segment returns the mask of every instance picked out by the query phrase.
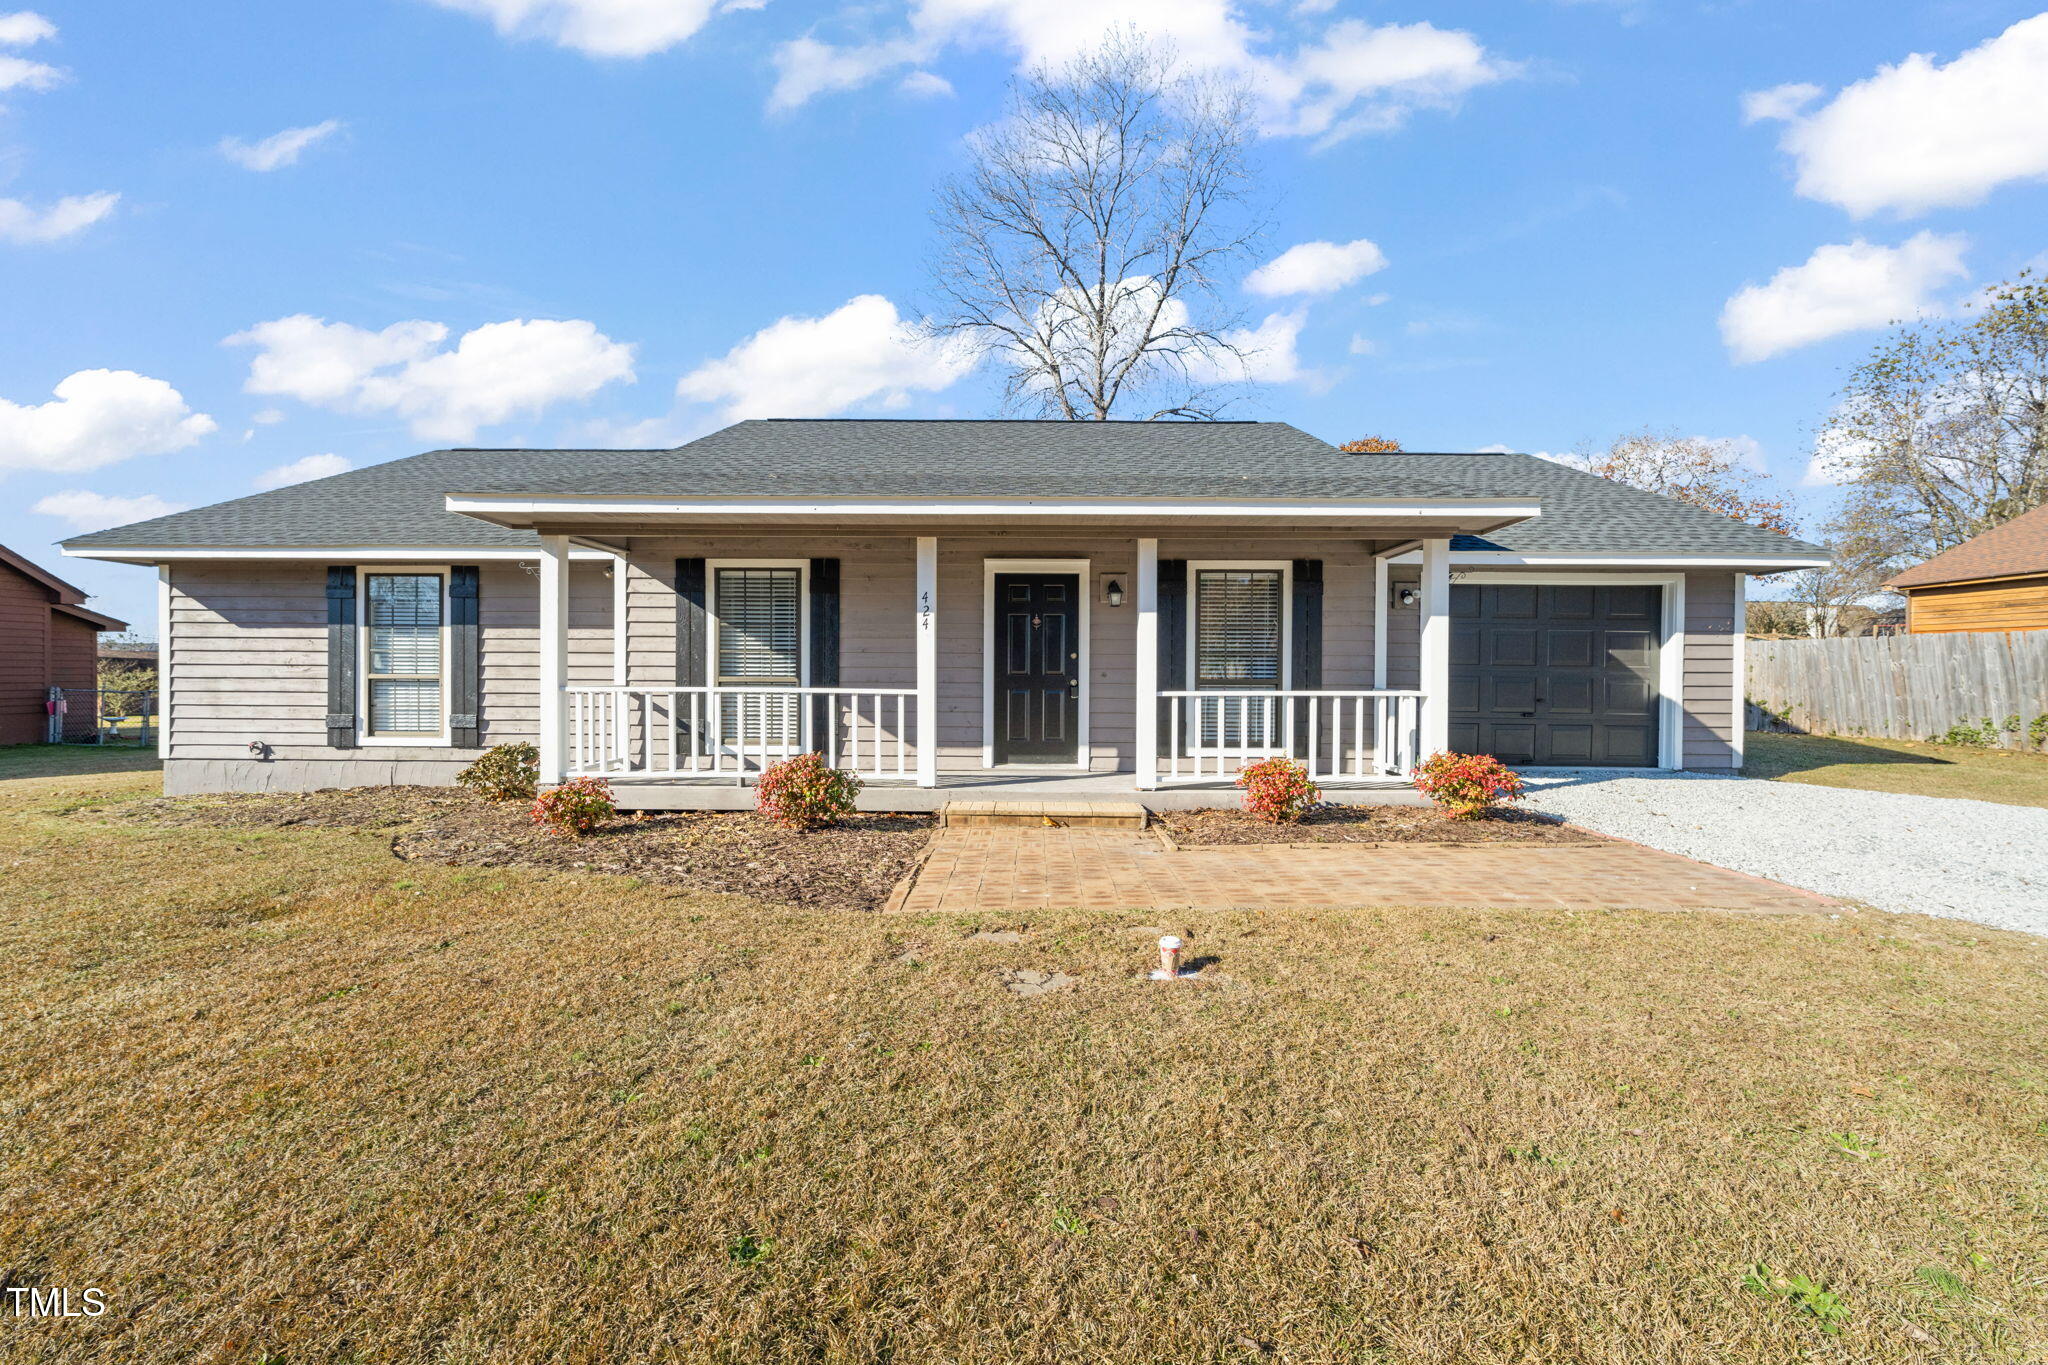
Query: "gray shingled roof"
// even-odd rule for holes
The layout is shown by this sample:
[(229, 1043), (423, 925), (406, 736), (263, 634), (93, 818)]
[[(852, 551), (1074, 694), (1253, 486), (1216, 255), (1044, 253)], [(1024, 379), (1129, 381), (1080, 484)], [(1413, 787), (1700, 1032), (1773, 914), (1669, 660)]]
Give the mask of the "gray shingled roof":
[(759, 420), (742, 422), (673, 450), (443, 450), (71, 539), (70, 548), (329, 547), (515, 548), (533, 545), (532, 533), (496, 527), (442, 508), (447, 493), (587, 493), (709, 497), (1070, 497), (1507, 498), (1539, 501), (1544, 515), (1461, 546), (1538, 553), (1604, 552), (1655, 555), (1767, 555), (1814, 551), (1813, 546), (1523, 454), (1348, 455), (1286, 423), (1080, 423), (1011, 421)]

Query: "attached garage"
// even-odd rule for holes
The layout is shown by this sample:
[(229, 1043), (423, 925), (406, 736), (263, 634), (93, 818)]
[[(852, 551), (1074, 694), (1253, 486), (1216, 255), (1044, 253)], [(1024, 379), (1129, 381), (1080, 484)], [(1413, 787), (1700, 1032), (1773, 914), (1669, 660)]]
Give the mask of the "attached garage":
[(1491, 753), (1509, 765), (1658, 767), (1663, 751), (1660, 649), (1665, 635), (1665, 586), (1654, 584), (1503, 583), (1454, 583), (1450, 597), (1452, 632), (1450, 747), (1459, 752)]

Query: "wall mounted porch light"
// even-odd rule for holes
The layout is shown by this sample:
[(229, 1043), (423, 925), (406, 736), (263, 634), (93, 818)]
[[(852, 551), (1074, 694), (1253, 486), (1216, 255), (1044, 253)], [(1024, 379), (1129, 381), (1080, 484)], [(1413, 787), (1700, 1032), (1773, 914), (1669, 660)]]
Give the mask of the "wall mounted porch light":
[(1125, 593), (1123, 586), (1118, 578), (1111, 577), (1105, 587), (1107, 604), (1112, 607), (1119, 607), (1123, 604)]
[(1415, 608), (1419, 600), (1419, 593), (1416, 588), (1404, 585), (1397, 588), (1394, 594), (1396, 606), (1403, 609)]

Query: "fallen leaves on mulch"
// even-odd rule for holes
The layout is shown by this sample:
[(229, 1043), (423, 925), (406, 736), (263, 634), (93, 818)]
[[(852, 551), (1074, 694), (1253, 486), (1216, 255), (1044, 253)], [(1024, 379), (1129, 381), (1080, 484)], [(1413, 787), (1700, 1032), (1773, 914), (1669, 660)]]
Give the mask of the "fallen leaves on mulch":
[(1276, 843), (1506, 843), (1583, 844), (1600, 842), (1596, 836), (1545, 815), (1509, 808), (1482, 819), (1463, 821), (1446, 819), (1432, 807), (1401, 805), (1369, 806), (1330, 806), (1317, 809), (1296, 824), (1270, 824), (1237, 810), (1159, 811), (1154, 817), (1183, 846)]
[(877, 910), (917, 857), (930, 834), (930, 816), (862, 814), (837, 827), (805, 834), (786, 830), (751, 812), (679, 812), (619, 817), (584, 839), (564, 838), (534, 827), (524, 802), (490, 803), (460, 791), (432, 788), (367, 788), (288, 794), (153, 799), (95, 816), (179, 827), (393, 829), (393, 852), (402, 859), (472, 867), (527, 866), (630, 875), (654, 882), (822, 909)]

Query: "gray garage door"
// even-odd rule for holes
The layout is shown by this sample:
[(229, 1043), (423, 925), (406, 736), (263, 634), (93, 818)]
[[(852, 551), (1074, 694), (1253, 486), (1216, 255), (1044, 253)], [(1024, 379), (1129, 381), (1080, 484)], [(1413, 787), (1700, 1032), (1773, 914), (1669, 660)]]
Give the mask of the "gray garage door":
[(1659, 756), (1657, 677), (1662, 589), (1656, 586), (1454, 585), (1450, 594), (1453, 621), (1451, 749), (1492, 754), (1509, 764), (1624, 766), (1655, 766)]

